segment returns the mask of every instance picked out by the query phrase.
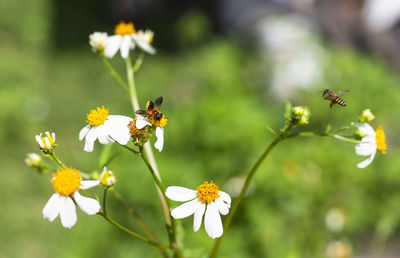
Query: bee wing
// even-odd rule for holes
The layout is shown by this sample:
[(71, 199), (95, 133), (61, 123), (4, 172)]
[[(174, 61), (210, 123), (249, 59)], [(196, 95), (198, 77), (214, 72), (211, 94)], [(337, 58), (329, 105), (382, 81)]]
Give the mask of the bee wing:
[(163, 97), (161, 96), (159, 97), (155, 100), (155, 105), (158, 109), (160, 107), (163, 102)]
[(145, 116), (146, 114), (147, 116), (147, 111), (143, 110), (138, 110), (134, 113)]
[(342, 96), (347, 94), (351, 91), (349, 90), (343, 90), (336, 92), (337, 97), (338, 96)]

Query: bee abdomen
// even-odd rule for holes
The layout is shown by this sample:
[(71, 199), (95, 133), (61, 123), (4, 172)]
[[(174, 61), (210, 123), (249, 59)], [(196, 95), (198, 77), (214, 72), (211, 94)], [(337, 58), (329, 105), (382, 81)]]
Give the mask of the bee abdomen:
[(346, 104), (342, 99), (338, 97), (338, 98), (335, 99), (335, 102), (340, 105), (345, 106), (346, 106)]

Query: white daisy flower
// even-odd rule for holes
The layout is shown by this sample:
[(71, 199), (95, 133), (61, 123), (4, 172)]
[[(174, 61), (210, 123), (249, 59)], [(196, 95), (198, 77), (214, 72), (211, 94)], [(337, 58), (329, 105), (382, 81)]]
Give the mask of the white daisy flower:
[(197, 188), (197, 191), (183, 187), (177, 186), (172, 186), (167, 188), (165, 194), (170, 199), (176, 201), (187, 202), (171, 210), (171, 216), (177, 219), (184, 218), (194, 214), (194, 219), (193, 228), (194, 232), (197, 232), (201, 225), (204, 212), (205, 214), (204, 223), (206, 232), (210, 238), (219, 238), (223, 233), (223, 227), (220, 215), (228, 215), (231, 202), (231, 198), (227, 193), (218, 190), (218, 186), (213, 183), (205, 182)]
[(163, 97), (160, 97), (155, 100), (155, 102), (149, 101), (146, 104), (146, 110), (140, 110), (136, 111), (136, 113), (144, 116), (139, 116), (136, 120), (136, 125), (135, 123), (137, 129), (141, 129), (147, 126), (152, 126), (156, 127), (155, 133), (157, 140), (154, 145), (157, 150), (162, 151), (164, 143), (164, 128), (167, 124), (168, 120), (160, 111), (159, 109), (163, 101)]
[(115, 28), (115, 35), (108, 37), (106, 41), (105, 47), (104, 54), (107, 58), (112, 58), (120, 49), (121, 57), (125, 59), (129, 56), (129, 50), (135, 48), (136, 44), (142, 49), (150, 54), (154, 54), (155, 52), (154, 48), (148, 43), (145, 38), (137, 34), (137, 33), (132, 22), (126, 23), (121, 21)]
[(78, 205), (81, 210), (89, 215), (93, 215), (100, 211), (101, 207), (97, 200), (80, 195), (78, 189), (88, 189), (99, 184), (99, 180), (89, 180), (83, 181), (78, 170), (71, 168), (58, 169), (56, 174), (53, 173), (53, 177), (51, 182), (56, 193), (53, 194), (44, 207), (42, 212), (44, 218), (52, 222), (59, 214), (62, 225), (66, 228), (71, 228), (77, 221), (76, 211), (74, 201)]
[(41, 149), (46, 150), (51, 150), (54, 148), (55, 144), (55, 133), (49, 133), (47, 130), (45, 133), (45, 136), (42, 137), (42, 133), (39, 133), (41, 134), (35, 136), (35, 138)]
[(105, 47), (105, 43), (108, 37), (107, 33), (103, 32), (95, 32), (89, 35), (89, 43), (91, 47), (93, 52), (103, 52)]
[(94, 142), (98, 139), (101, 144), (109, 144), (115, 141), (122, 145), (127, 144), (131, 136), (130, 135), (128, 125), (133, 119), (129, 117), (118, 115), (109, 115), (109, 109), (105, 109), (103, 105), (101, 109), (99, 106), (96, 110), (92, 110), (87, 116), (87, 121), (88, 125), (81, 129), (79, 136), (79, 140), (82, 141), (85, 137), (85, 143), (84, 150), (88, 152), (92, 152), (93, 150)]
[(150, 54), (154, 54), (156, 53), (155, 49), (151, 46), (152, 40), (153, 42), (154, 33), (153, 31), (146, 29), (144, 32), (141, 30), (138, 31), (137, 34), (133, 34), (132, 37), (135, 42), (138, 46), (140, 48), (144, 51)]
[(370, 164), (373, 160), (375, 156), (377, 150), (386, 155), (386, 149), (385, 135), (383, 130), (381, 126), (377, 127), (376, 132), (370, 125), (366, 123), (356, 125), (359, 130), (365, 135), (361, 140), (362, 142), (356, 145), (355, 148), (356, 154), (362, 156), (368, 156), (368, 158), (356, 165), (358, 168), (364, 168)]

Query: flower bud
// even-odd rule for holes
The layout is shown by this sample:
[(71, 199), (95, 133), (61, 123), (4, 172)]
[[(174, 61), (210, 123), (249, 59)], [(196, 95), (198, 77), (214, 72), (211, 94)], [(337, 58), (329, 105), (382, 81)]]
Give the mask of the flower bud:
[(359, 129), (355, 131), (354, 134), (355, 138), (357, 139), (361, 139), (367, 135), (367, 134)]
[(105, 43), (108, 37), (107, 33), (97, 32), (95, 32), (89, 35), (89, 43), (91, 47), (93, 52), (97, 52), (101, 53), (104, 51)]
[(35, 168), (40, 166), (42, 161), (40, 156), (38, 154), (34, 153), (29, 153), (26, 158), (25, 161), (26, 164), (30, 167)]
[(107, 170), (107, 169), (108, 168), (104, 167), (102, 172), (100, 176), (100, 182), (103, 186), (108, 187), (110, 187), (114, 185), (116, 181), (115, 175), (114, 174), (111, 170)]
[(372, 121), (375, 117), (373, 114), (370, 110), (371, 109), (365, 109), (360, 116), (358, 120), (359, 123), (363, 123)]
[(296, 125), (305, 125), (309, 123), (310, 111), (307, 107), (297, 106), (292, 108), (292, 122)]

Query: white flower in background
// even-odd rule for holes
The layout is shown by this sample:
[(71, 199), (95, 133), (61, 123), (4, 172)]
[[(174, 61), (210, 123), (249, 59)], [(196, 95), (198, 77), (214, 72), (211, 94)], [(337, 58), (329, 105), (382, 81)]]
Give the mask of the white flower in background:
[(375, 156), (377, 150), (386, 155), (386, 149), (385, 135), (383, 130), (381, 126), (377, 127), (376, 132), (370, 125), (366, 123), (356, 125), (359, 130), (365, 135), (361, 140), (362, 142), (356, 145), (355, 148), (356, 154), (362, 156), (368, 156), (368, 158), (356, 165), (358, 168), (364, 168), (370, 164), (373, 160)]
[(333, 241), (329, 243), (326, 249), (326, 254), (328, 258), (350, 258), (352, 255), (352, 249), (351, 245), (344, 241), (343, 241), (337, 240), (339, 241)]
[(35, 168), (33, 167), (38, 167), (41, 163), (41, 158), (38, 154), (34, 153), (29, 153), (27, 156), (26, 160), (25, 158), (25, 163), (30, 167)]
[(106, 187), (109, 187), (114, 185), (116, 181), (116, 179), (114, 173), (110, 170), (107, 169), (107, 167), (104, 167), (102, 173), (100, 175), (100, 184)]
[(325, 216), (325, 223), (328, 229), (335, 232), (339, 231), (343, 228), (346, 218), (344, 211), (340, 208), (333, 208), (329, 210)]
[(149, 101), (146, 104), (146, 110), (140, 110), (136, 111), (136, 113), (144, 116), (139, 116), (136, 120), (136, 125), (135, 123), (137, 129), (141, 129), (147, 126), (155, 126), (155, 133), (157, 140), (154, 145), (157, 150), (162, 151), (164, 142), (164, 128), (167, 124), (168, 120), (160, 111), (159, 109), (163, 101), (163, 97), (160, 97), (155, 100), (155, 102)]
[(83, 181), (78, 170), (71, 168), (58, 169), (56, 174), (53, 173), (53, 177), (51, 182), (56, 193), (53, 194), (44, 207), (42, 212), (44, 218), (52, 222), (59, 214), (62, 225), (66, 228), (71, 228), (76, 223), (77, 219), (75, 205), (72, 197), (81, 210), (89, 215), (93, 215), (100, 211), (101, 207), (97, 200), (80, 195), (78, 189), (88, 189), (99, 184), (99, 180), (89, 180)]
[(88, 152), (92, 152), (93, 150), (94, 142), (98, 139), (101, 144), (109, 144), (115, 141), (122, 145), (127, 144), (131, 136), (130, 135), (128, 125), (133, 119), (129, 117), (118, 115), (109, 115), (109, 109), (105, 109), (103, 105), (101, 109), (99, 106), (96, 110), (92, 110), (87, 116), (87, 121), (88, 125), (81, 129), (79, 136), (79, 140), (82, 141), (85, 137), (85, 143), (84, 150)]
[(137, 34), (132, 35), (133, 39), (138, 46), (144, 51), (150, 54), (154, 54), (156, 53), (155, 49), (151, 46), (152, 40), (153, 42), (154, 33), (153, 31), (146, 29), (144, 32), (141, 30), (138, 31)]
[(205, 212), (204, 221), (205, 229), (209, 237), (214, 239), (220, 237), (223, 233), (223, 227), (220, 215), (228, 215), (231, 203), (231, 198), (227, 193), (218, 190), (218, 186), (213, 183), (205, 182), (196, 189), (198, 191), (178, 186), (172, 186), (167, 188), (165, 194), (168, 198), (175, 201), (186, 202), (172, 210), (171, 214), (175, 219), (179, 219), (194, 215), (193, 229), (196, 233), (200, 227), (202, 222), (203, 215)]
[(51, 150), (54, 148), (55, 144), (55, 133), (51, 133), (48, 131), (46, 131), (45, 134), (46, 135), (42, 137), (42, 133), (39, 134), (41, 135), (36, 135), (35, 138), (41, 149), (46, 150)]
[(93, 52), (97, 52), (101, 53), (103, 52), (105, 47), (105, 43), (108, 37), (107, 33), (103, 32), (95, 32), (89, 35), (89, 43), (91, 47)]
[(120, 49), (121, 57), (125, 59), (129, 56), (129, 50), (135, 48), (136, 44), (142, 49), (150, 54), (154, 54), (155, 52), (154, 48), (148, 42), (145, 37), (138, 35), (136, 31), (132, 22), (126, 23), (121, 21), (115, 28), (115, 35), (108, 37), (106, 41), (105, 47), (104, 54), (107, 58), (112, 58)]

